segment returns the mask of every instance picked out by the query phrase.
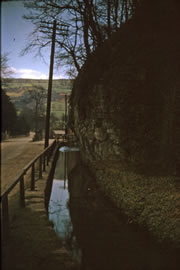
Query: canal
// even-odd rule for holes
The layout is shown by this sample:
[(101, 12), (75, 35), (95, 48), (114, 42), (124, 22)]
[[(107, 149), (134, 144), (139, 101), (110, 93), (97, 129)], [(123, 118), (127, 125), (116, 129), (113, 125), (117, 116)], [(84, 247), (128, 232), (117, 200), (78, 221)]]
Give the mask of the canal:
[(146, 230), (134, 224), (129, 224), (127, 217), (126, 217), (105, 198), (98, 189), (94, 180), (87, 168), (81, 165), (79, 148), (73, 147), (66, 146), (59, 149), (59, 156), (57, 162), (52, 184), (52, 189), (48, 208), (49, 220), (53, 222), (55, 232), (64, 241), (64, 246), (70, 250), (73, 256), (79, 263), (82, 270), (175, 270), (180, 269), (178, 263), (179, 262), (178, 251), (169, 247), (167, 244), (159, 244), (150, 236)]

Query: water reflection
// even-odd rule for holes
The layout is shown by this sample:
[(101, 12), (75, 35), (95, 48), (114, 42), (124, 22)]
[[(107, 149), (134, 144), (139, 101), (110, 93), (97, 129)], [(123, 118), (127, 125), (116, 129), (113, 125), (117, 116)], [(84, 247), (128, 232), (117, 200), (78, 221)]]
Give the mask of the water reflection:
[(82, 269), (89, 270), (101, 270), (99, 269), (108, 270), (159, 270), (178, 270), (180, 264), (178, 250), (173, 250), (168, 246), (158, 244), (145, 230), (136, 225), (128, 224), (127, 219), (118, 209), (114, 208), (112, 204), (105, 199), (103, 195), (99, 192), (93, 179), (90, 179), (88, 171), (79, 166), (71, 173), (69, 181), (70, 201), (69, 205), (71, 218), (77, 241), (82, 251), (82, 262), (81, 260)]
[(58, 236), (60, 236), (65, 246), (69, 248), (72, 252), (73, 255), (80, 263), (81, 259), (81, 251), (79, 248), (75, 237), (73, 231), (69, 209), (69, 202), (68, 179), (68, 172), (74, 168), (78, 162), (79, 158), (79, 149), (77, 148), (61, 147), (59, 156), (57, 162), (55, 171), (50, 199), (48, 208), (49, 220), (53, 222), (54, 226), (54, 229)]
[(80, 151), (78, 147), (71, 147), (67, 146), (63, 146), (59, 148), (59, 151), (62, 152), (79, 152)]
[[(172, 251), (165, 247), (159, 245), (152, 240), (149, 235), (137, 226), (127, 224), (127, 219), (115, 208), (106, 200), (98, 190), (94, 181), (87, 170), (80, 166), (77, 166), (79, 158), (79, 152), (68, 152), (67, 150), (60, 153), (55, 172), (52, 191), (49, 206), (49, 219), (53, 222), (56, 233), (64, 240), (64, 244), (71, 249), (73, 255), (80, 263), (83, 270), (146, 270), (175, 270), (179, 269), (177, 251)], [(67, 176), (69, 173), (69, 180)]]
[(53, 179), (53, 186), (50, 200), (49, 207), (49, 217), (50, 221), (52, 221), (54, 225), (54, 228), (56, 232), (60, 237), (65, 238), (67, 233), (66, 231), (67, 229), (71, 230), (72, 229), (67, 227), (68, 223), (70, 223), (70, 218), (69, 211), (67, 207), (68, 199), (69, 201), (69, 194), (67, 189), (64, 185), (64, 181), (62, 180)]

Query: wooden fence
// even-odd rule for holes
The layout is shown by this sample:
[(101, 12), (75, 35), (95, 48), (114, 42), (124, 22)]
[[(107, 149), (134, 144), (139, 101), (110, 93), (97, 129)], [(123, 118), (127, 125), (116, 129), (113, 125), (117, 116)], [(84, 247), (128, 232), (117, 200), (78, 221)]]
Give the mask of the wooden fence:
[(8, 239), (10, 231), (9, 211), (8, 202), (8, 197), (9, 193), (13, 190), (15, 186), (19, 183), (20, 191), (20, 205), (21, 207), (25, 207), (25, 188), (24, 177), (27, 172), (31, 169), (31, 190), (32, 192), (35, 188), (35, 169), (36, 171), (35, 165), (38, 161), (38, 178), (41, 179), (42, 177), (42, 172), (46, 170), (46, 165), (48, 165), (50, 158), (56, 145), (56, 139), (52, 144), (45, 149), (36, 157), (26, 166), (25, 166), (20, 174), (16, 178), (11, 186), (5, 191), (4, 191), (0, 197), (1, 209), (1, 226), (3, 239), (6, 240)]

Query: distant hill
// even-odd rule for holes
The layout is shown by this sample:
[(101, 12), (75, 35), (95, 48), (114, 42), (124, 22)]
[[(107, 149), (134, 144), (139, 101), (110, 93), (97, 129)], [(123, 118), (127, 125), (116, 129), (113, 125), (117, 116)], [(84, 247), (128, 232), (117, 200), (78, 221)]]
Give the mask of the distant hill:
[[(3, 80), (2, 84), (3, 88), (8, 96), (9, 96), (11, 100), (15, 105), (17, 111), (20, 111), (21, 109), (24, 105), (23, 100), (27, 91), (32, 90), (34, 85), (38, 85), (44, 87), (47, 92), (48, 86), (48, 80), (36, 79), (22, 79), (8, 78)], [(56, 79), (58, 80), (53, 80), (52, 91), (52, 98), (51, 111), (59, 118), (61, 118), (63, 113), (64, 113), (64, 94), (70, 95), (71, 91), (73, 82), (73, 80), (67, 79)]]
[[(48, 80), (28, 79), (20, 79), (8, 78), (4, 80), (3, 85), (6, 92), (10, 97), (23, 95), (23, 92), (30, 90), (33, 88), (33, 85), (39, 85), (45, 88), (46, 89), (48, 89)], [(73, 80), (65, 79), (60, 79), (56, 80), (53, 80), (53, 91), (59, 93), (67, 93), (71, 92)]]

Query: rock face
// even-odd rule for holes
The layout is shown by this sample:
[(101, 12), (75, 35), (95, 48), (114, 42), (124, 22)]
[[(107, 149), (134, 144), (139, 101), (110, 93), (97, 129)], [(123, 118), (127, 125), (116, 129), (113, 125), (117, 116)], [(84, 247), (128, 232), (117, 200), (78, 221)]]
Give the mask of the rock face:
[(102, 95), (103, 93), (101, 87), (97, 87), (90, 97), (88, 97), (88, 102), (93, 104), (93, 111), (88, 110), (90, 114), (86, 118), (82, 118), (77, 105), (74, 106), (74, 120), (75, 130), (76, 134), (79, 138), (82, 151), (88, 160), (113, 159), (117, 158), (117, 159), (121, 158), (122, 152), (121, 154), (120, 148), (119, 135), (119, 131), (114, 124), (112, 120), (112, 114), (110, 111), (108, 112)]
[(175, 0), (146, 0), (135, 16), (107, 41), (91, 55), (75, 81), (71, 97), (71, 103), (70, 124), (79, 140), (83, 160), (88, 164), (100, 188), (116, 206), (121, 208), (133, 221), (143, 224), (160, 239), (166, 239), (180, 243), (179, 221), (180, 222), (178, 194), (176, 184), (179, 189), (179, 178), (171, 175), (178, 174), (180, 161), (180, 37), (179, 33), (180, 25), (180, 2)]
[[(79, 139), (82, 152), (86, 160), (122, 160), (127, 161), (133, 164), (152, 163), (156, 163), (167, 157), (175, 164), (178, 158), (178, 154), (174, 151), (180, 143), (179, 118), (180, 112), (179, 108), (180, 100), (179, 90), (180, 82), (180, 38), (179, 31), (180, 27), (179, 12), (179, 2), (174, 0), (172, 5), (172, 1), (159, 1), (159, 3), (154, 3), (157, 1), (147, 1), (148, 4), (142, 7), (135, 17), (125, 25), (98, 49), (90, 57), (83, 67), (74, 84), (71, 99), (71, 115), (70, 119), (71, 125)], [(170, 9), (168, 4), (171, 2)]]

